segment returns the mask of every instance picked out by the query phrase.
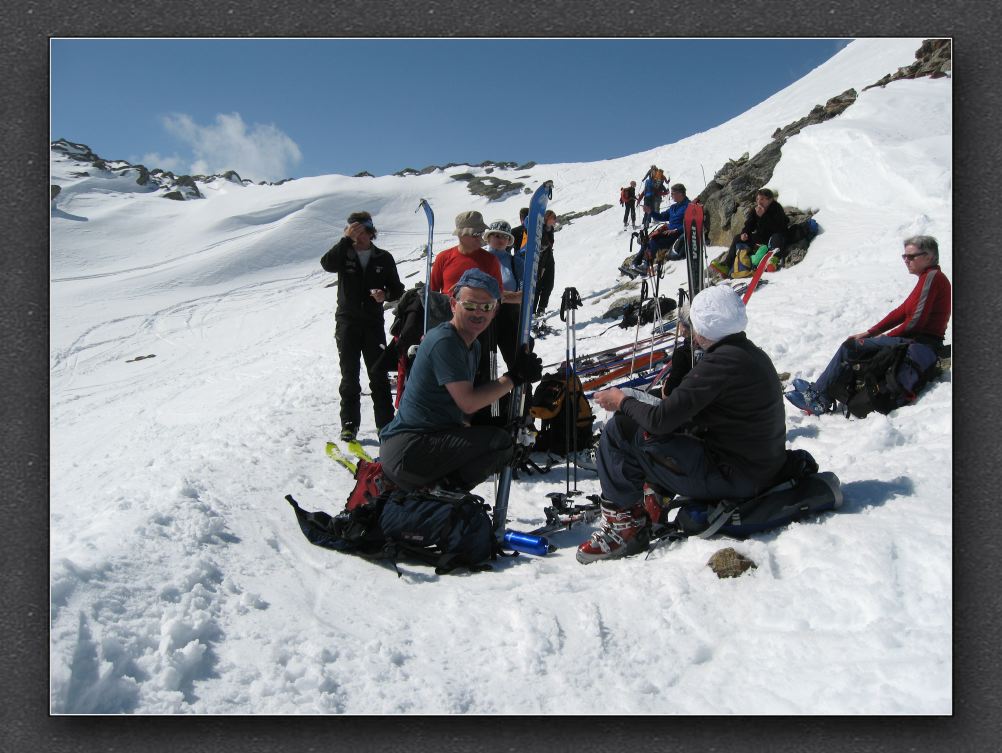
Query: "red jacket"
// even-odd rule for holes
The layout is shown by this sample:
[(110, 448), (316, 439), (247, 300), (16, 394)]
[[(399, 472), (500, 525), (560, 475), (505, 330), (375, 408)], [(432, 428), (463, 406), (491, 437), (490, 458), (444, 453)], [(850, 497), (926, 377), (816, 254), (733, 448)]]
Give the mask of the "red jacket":
[(493, 254), (481, 248), (469, 255), (465, 255), (461, 253), (457, 245), (438, 254), (434, 261), (431, 273), (430, 286), (431, 291), (452, 295), (452, 289), (464, 272), (468, 269), (477, 268), (491, 275), (497, 279), (499, 290), (503, 290), (503, 285), (499, 261)]
[(951, 314), (952, 298), (952, 286), (938, 265), (932, 265), (922, 272), (914, 289), (904, 302), (867, 331), (868, 336), (884, 333), (888, 328), (895, 327), (886, 335), (897, 337), (910, 337), (925, 336), (942, 340)]

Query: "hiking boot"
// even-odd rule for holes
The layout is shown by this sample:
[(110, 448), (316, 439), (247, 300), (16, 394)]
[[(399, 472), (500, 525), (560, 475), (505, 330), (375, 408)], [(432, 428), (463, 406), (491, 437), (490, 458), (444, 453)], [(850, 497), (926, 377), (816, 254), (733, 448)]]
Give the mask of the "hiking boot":
[(589, 540), (579, 546), (576, 555), (578, 562), (586, 564), (599, 560), (614, 559), (638, 553), (647, 549), (650, 539), (650, 522), (645, 512), (643, 504), (638, 504), (626, 509), (620, 509), (609, 507), (603, 504), (601, 508), (604, 521), (602, 528), (594, 532)]
[(812, 389), (812, 384), (806, 380), (801, 378), (794, 378), (791, 383), (794, 389), (799, 392), (804, 392), (805, 390)]
[(643, 506), (652, 527), (656, 527), (660, 524), (664, 524), (668, 512), (665, 508), (665, 503), (671, 500), (656, 492), (649, 486), (645, 484)]
[(802, 391), (795, 390), (785, 394), (786, 399), (801, 410), (805, 412), (816, 416), (820, 416), (830, 412), (830, 402), (824, 398), (812, 388), (809, 387)]
[(340, 435), (339, 434), (341, 441), (350, 442), (355, 440), (357, 436), (357, 427), (351, 423), (344, 423)]

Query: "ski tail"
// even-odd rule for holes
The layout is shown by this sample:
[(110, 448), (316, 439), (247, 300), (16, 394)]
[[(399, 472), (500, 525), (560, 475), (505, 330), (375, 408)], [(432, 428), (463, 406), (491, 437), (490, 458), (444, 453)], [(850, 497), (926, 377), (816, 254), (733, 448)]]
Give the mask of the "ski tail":
[(688, 278), (690, 296), (695, 297), (705, 286), (704, 258), (705, 254), (703, 235), (704, 210), (702, 205), (695, 201), (690, 201), (686, 209), (683, 221)]
[(426, 249), (426, 271), (423, 306), (424, 306), (424, 313), (423, 332), (427, 333), (429, 321), (429, 301), (430, 279), (433, 257), (434, 214), (429, 203), (426, 199), (422, 198), (416, 211), (423, 208), (425, 213), (428, 225), (428, 239)]

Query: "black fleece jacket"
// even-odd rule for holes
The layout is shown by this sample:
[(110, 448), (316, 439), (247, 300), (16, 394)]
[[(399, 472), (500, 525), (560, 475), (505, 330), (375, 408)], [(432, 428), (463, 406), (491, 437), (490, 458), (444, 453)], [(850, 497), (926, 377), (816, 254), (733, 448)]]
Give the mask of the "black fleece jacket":
[(786, 233), (788, 229), (788, 219), (785, 211), (778, 201), (773, 200), (763, 215), (759, 217), (753, 208), (748, 212), (742, 233), (748, 233), (750, 241), (756, 244), (766, 244), (774, 233)]
[(321, 258), (321, 265), (326, 271), (338, 274), (339, 280), (335, 318), (341, 320), (345, 319), (371, 323), (383, 321), (383, 305), (375, 301), (369, 292), (373, 289), (383, 290), (388, 301), (398, 300), (403, 294), (405, 289), (399, 278), (395, 262), (391, 254), (373, 245), (368, 264), (363, 270), (352, 242), (349, 238), (343, 237)]
[(620, 410), (651, 435), (666, 435), (677, 432), (688, 433), (702, 440), (711, 459), (727, 474), (727, 467), (738, 469), (742, 475), (764, 485), (772, 481), (785, 462), (785, 414), (780, 380), (768, 355), (753, 343), (741, 332), (724, 338), (712, 345), (673, 391), (656, 406), (630, 398), (623, 400)]

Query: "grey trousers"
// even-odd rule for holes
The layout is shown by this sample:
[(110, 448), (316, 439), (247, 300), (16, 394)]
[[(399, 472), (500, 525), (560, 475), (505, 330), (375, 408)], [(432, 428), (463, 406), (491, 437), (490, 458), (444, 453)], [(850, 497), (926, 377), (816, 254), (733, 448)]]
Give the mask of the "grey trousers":
[(597, 467), (603, 496), (613, 507), (628, 508), (643, 501), (643, 483), (650, 482), (668, 492), (698, 499), (744, 498), (753, 496), (759, 491), (758, 485), (735, 470), (721, 468), (708, 457), (703, 443), (694, 437), (680, 434), (644, 439), (643, 433), (633, 420), (622, 414), (616, 414), (603, 428), (597, 455)]
[(381, 441), (380, 458), (385, 475), (400, 488), (410, 490), (431, 486), (437, 483), (446, 484), (469, 491), (508, 464), (513, 456), (514, 449), (509, 432), (497, 427), (485, 426), (473, 426), (438, 432), (405, 432), (391, 436)]

